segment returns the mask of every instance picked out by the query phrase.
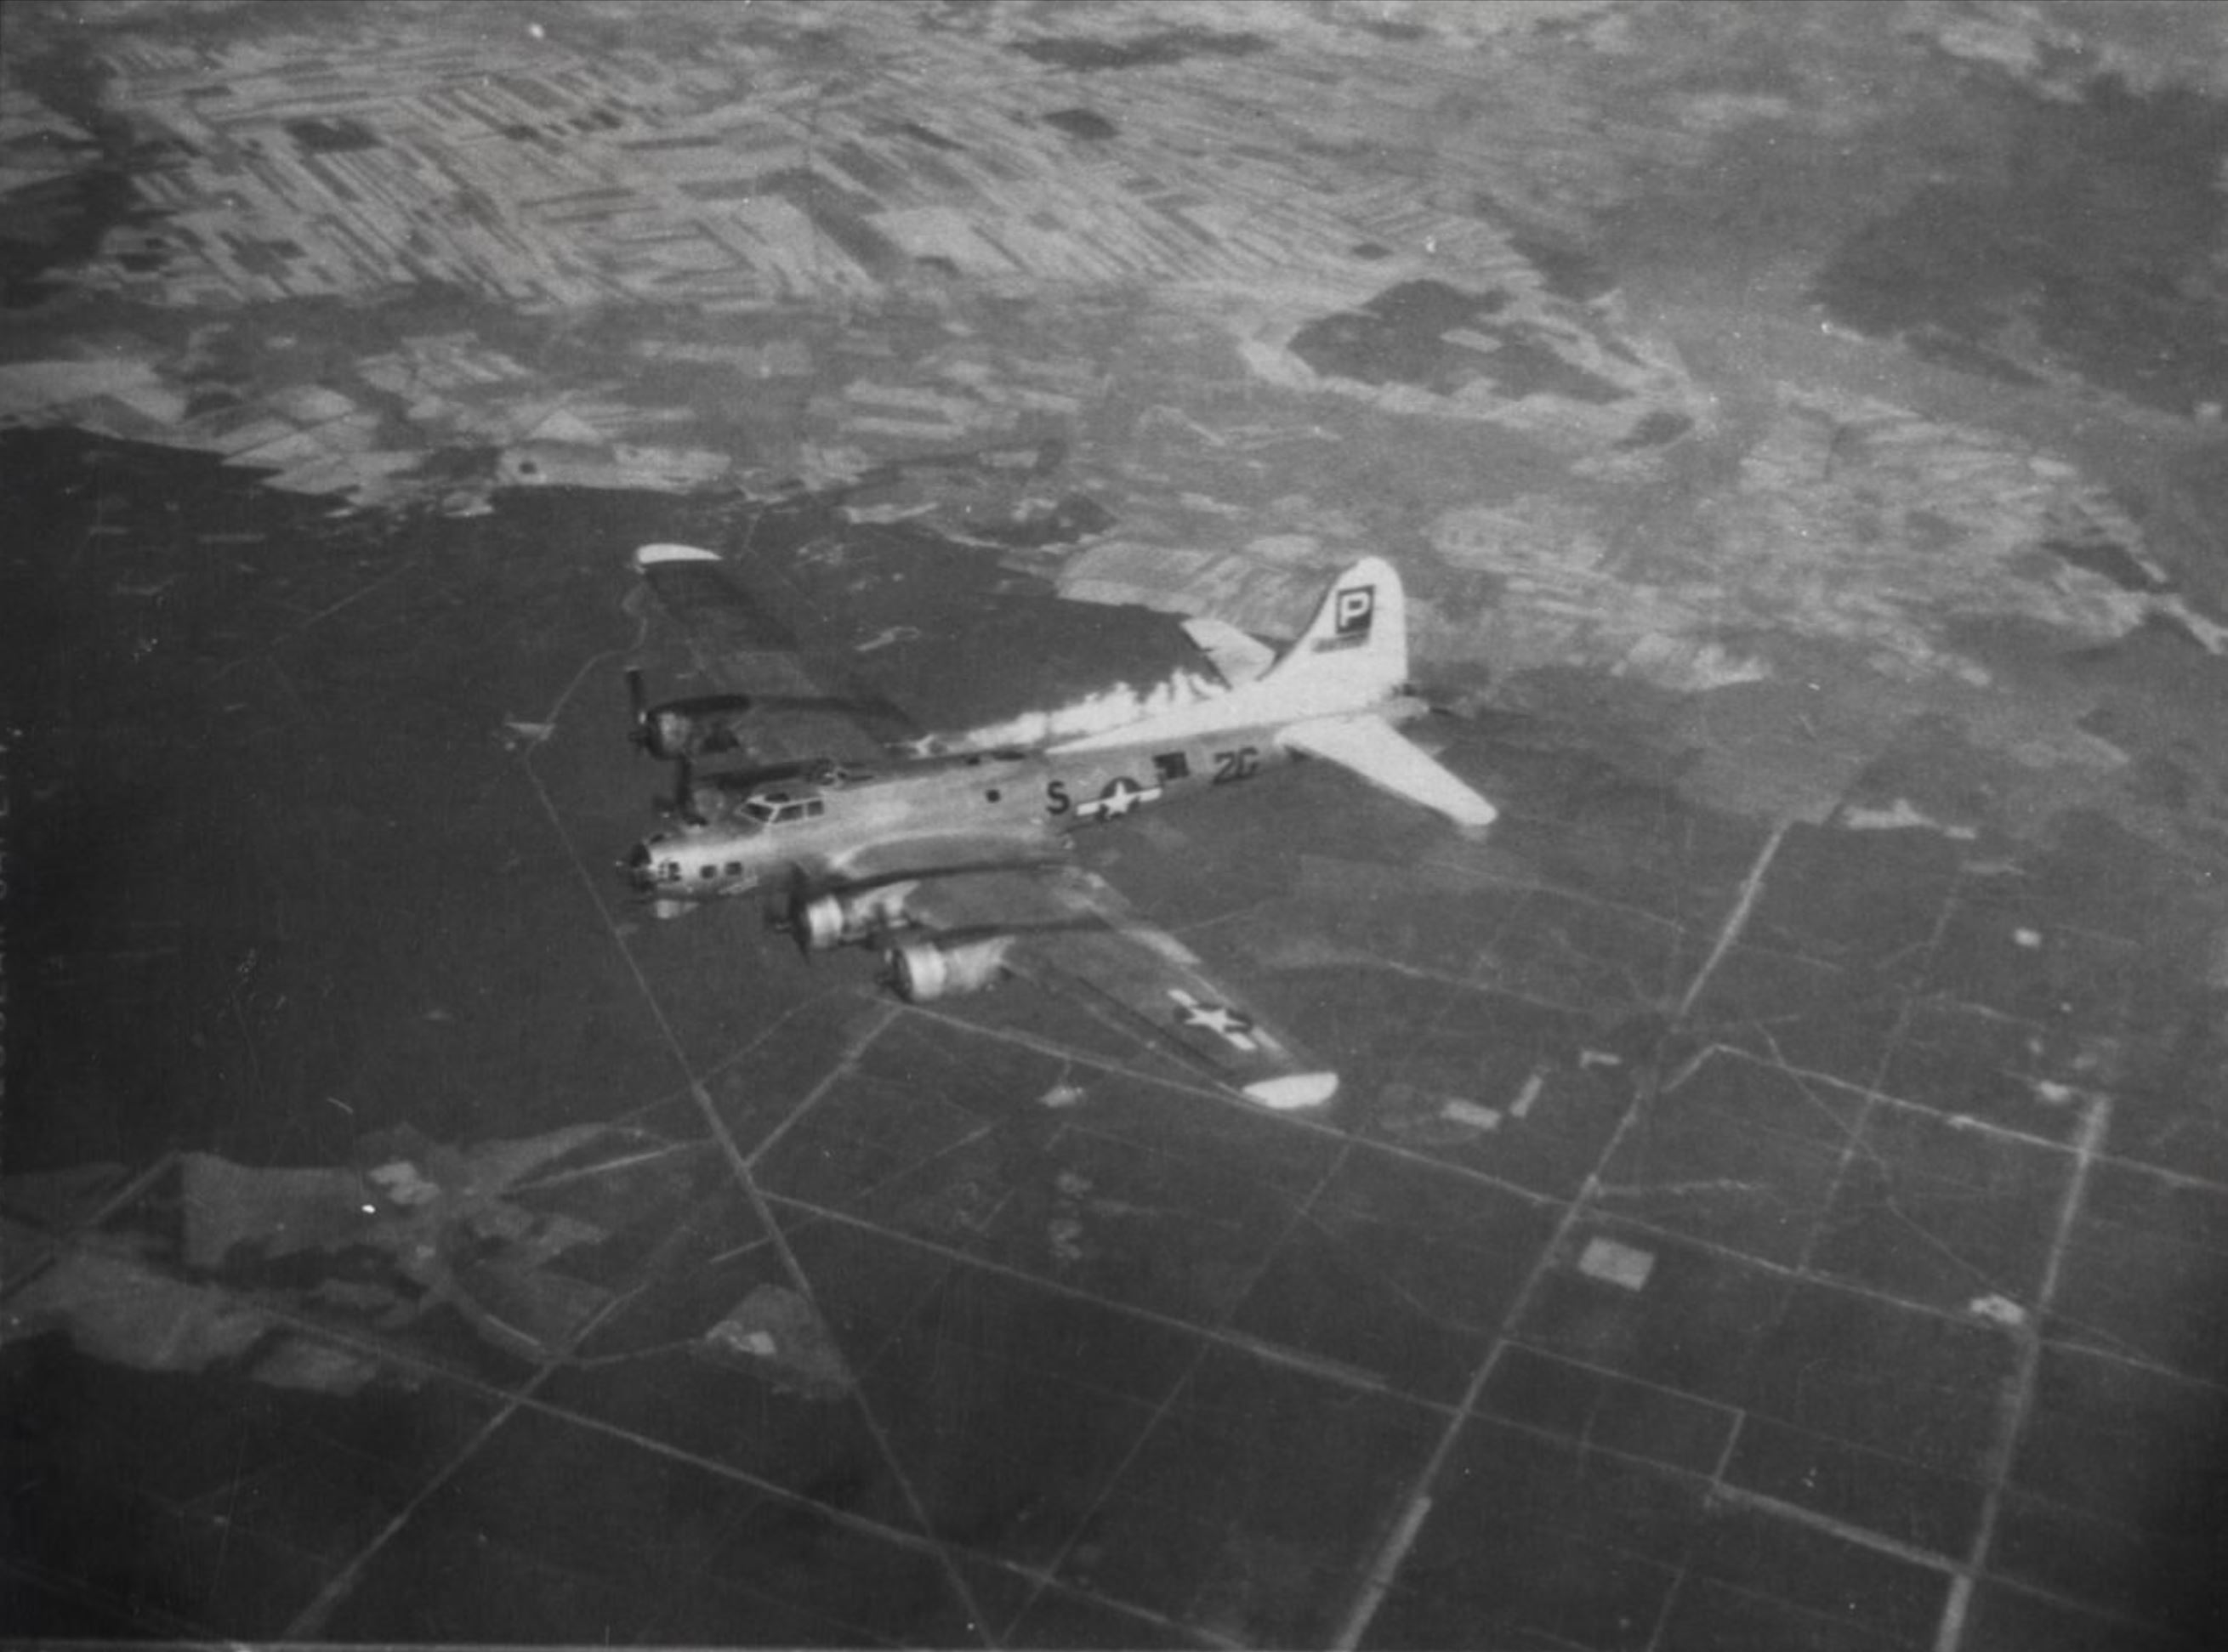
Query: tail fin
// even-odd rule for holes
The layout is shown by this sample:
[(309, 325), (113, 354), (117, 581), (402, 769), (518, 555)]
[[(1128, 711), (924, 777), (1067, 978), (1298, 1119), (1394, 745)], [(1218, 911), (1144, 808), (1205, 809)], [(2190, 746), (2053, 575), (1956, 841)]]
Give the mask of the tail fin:
[(1053, 749), (1068, 752), (1133, 744), (1150, 737), (1179, 740), (1249, 726), (1277, 725), (1382, 708), (1397, 696), (1406, 679), (1408, 661), (1405, 599), (1397, 571), (1384, 559), (1367, 558), (1351, 566), (1332, 583), (1305, 632), (1262, 673), (1224, 693), (1151, 717), (1065, 742)]
[(1371, 557), (1354, 563), (1337, 577), (1325, 594), (1306, 631), (1261, 679), (1264, 684), (1358, 707), (1392, 695), (1408, 682), (1408, 640), (1404, 591), (1397, 570), (1383, 558)]

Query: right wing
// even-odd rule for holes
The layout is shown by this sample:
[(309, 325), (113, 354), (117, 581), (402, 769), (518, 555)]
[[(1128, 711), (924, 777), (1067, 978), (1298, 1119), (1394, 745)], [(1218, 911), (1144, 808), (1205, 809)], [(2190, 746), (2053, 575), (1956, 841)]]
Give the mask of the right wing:
[(734, 582), (717, 553), (683, 545), (662, 543), (643, 546), (634, 553), (634, 565), (663, 608), (682, 627), (699, 669), (727, 692), (746, 695), (753, 703), (747, 725), (749, 753), (762, 763), (803, 762), (823, 759), (864, 766), (887, 758), (889, 747), (919, 738), (921, 729), (887, 701), (846, 682), (832, 694), (808, 667), (797, 634)]
[(1481, 831), (1498, 817), (1496, 807), (1408, 740), (1381, 715), (1367, 712), (1309, 719), (1279, 730), (1277, 740), (1291, 749), (1337, 762), (1377, 786), (1437, 811), (1467, 830)]
[(1003, 968), (1065, 992), (1089, 1008), (1117, 1010), (1122, 1023), (1147, 1033), (1252, 1101), (1281, 1111), (1321, 1107), (1335, 1094), (1339, 1077), (1311, 1057), (1294, 1037), (1242, 1003), (1188, 948), (1164, 931), (1141, 919), (1111, 885), (1079, 867), (1063, 866), (1047, 872), (1005, 871), (926, 880), (907, 893), (905, 916), (924, 927), (989, 948)]

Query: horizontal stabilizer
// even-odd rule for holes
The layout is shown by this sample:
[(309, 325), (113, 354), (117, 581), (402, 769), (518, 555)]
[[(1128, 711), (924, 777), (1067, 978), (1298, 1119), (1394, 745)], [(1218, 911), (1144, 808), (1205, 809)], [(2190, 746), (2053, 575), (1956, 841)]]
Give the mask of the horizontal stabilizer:
[(1495, 806), (1399, 733), (1391, 724), (1374, 714), (1362, 713), (1308, 720), (1284, 729), (1278, 738), (1290, 748), (1336, 762), (1378, 786), (1432, 810), (1465, 828), (1483, 829), (1498, 817)]
[(1277, 658), (1274, 649), (1226, 622), (1205, 616), (1184, 620), (1183, 628), (1194, 645), (1206, 654), (1226, 684), (1236, 688), (1263, 676)]

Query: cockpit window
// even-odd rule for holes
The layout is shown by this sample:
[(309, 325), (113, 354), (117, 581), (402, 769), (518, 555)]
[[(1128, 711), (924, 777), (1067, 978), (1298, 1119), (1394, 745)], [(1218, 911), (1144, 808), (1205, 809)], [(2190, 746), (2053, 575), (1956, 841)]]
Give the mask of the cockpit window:
[(780, 825), (823, 815), (825, 804), (817, 797), (797, 798), (783, 792), (768, 792), (748, 798), (742, 807), (746, 815), (765, 825)]

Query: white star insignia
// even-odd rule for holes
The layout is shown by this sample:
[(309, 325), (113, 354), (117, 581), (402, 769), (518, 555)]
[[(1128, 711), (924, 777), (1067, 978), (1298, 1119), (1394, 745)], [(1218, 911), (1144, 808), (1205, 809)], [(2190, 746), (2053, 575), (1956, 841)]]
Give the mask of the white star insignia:
[(1255, 1024), (1252, 1017), (1225, 1005), (1203, 1003), (1182, 989), (1170, 989), (1169, 996), (1178, 1004), (1178, 1021), (1185, 1026), (1203, 1028), (1214, 1033), (1236, 1047), (1248, 1053), (1257, 1052), (1261, 1046), (1251, 1035)]
[(1110, 783), (1101, 796), (1079, 805), (1077, 812), (1080, 817), (1103, 821), (1121, 817), (1143, 804), (1158, 800), (1164, 793), (1160, 786), (1143, 787), (1127, 778), (1118, 778)]

